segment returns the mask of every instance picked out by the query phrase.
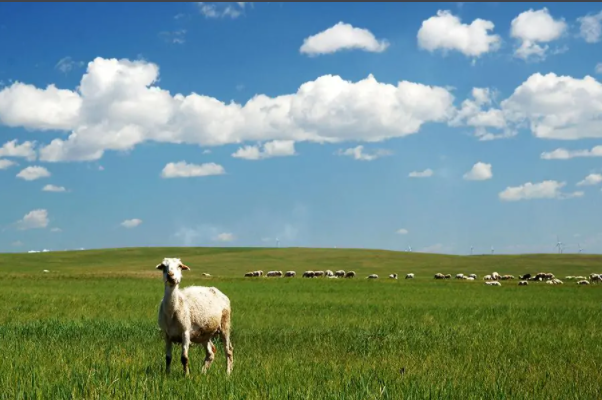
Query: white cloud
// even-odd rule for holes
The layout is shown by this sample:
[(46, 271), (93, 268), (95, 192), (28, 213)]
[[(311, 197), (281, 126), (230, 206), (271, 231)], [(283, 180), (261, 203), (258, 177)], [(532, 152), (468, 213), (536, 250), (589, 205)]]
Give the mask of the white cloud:
[(602, 63), (597, 63), (595, 67), (595, 72), (598, 74), (602, 74)]
[(55, 192), (66, 192), (66, 188), (62, 186), (58, 186), (50, 184), (48, 184), (43, 187), (42, 191)]
[(549, 47), (548, 45), (541, 46), (540, 43), (548, 43), (558, 39), (567, 31), (568, 26), (563, 18), (556, 20), (551, 16), (546, 7), (536, 11), (531, 9), (520, 14), (512, 20), (510, 36), (520, 41), (520, 45), (515, 52), (516, 57), (526, 60), (544, 60)]
[(224, 232), (225, 233), (220, 233), (213, 239), (216, 241), (225, 242), (229, 242), (235, 240), (235, 238), (233, 234)]
[(519, 86), (509, 98), (501, 102), (501, 107), (507, 120), (520, 125), (527, 123), (534, 135), (539, 138), (549, 139), (570, 140), (589, 138), (602, 138), (602, 84), (589, 75), (579, 79), (568, 76), (558, 76), (553, 73), (545, 74), (535, 73)]
[(70, 56), (67, 56), (58, 61), (56, 65), (55, 64), (55, 69), (56, 69), (66, 74), (72, 70), (77, 67), (83, 67), (85, 63), (81, 61), (77, 61), (73, 60)]
[(342, 21), (329, 28), (321, 32), (306, 38), (300, 48), (300, 53), (312, 56), (322, 54), (329, 54), (343, 50), (350, 50), (357, 49), (369, 52), (384, 52), (389, 46), (389, 42), (385, 39), (378, 40), (369, 30), (355, 27)]
[(253, 146), (250, 145), (239, 148), (236, 152), (232, 154), (232, 157), (250, 160), (257, 160), (278, 157), (291, 156), (295, 155), (294, 141), (290, 140), (276, 140), (262, 144), (264, 145), (262, 150), (258, 145)]
[(463, 175), (464, 180), (487, 180), (492, 178), (492, 165), (487, 163), (478, 162), (473, 165), (472, 169)]
[(594, 147), (590, 150), (585, 149), (583, 150), (568, 150), (563, 148), (559, 148), (554, 150), (550, 152), (542, 152), (539, 158), (549, 160), (556, 159), (560, 159), (564, 160), (569, 159), (580, 157), (602, 157), (602, 144)]
[(49, 222), (47, 210), (43, 209), (35, 209), (26, 214), (21, 220), (17, 221), (16, 225), (17, 229), (22, 230), (35, 229), (46, 228)]
[(602, 37), (602, 10), (598, 13), (593, 15), (589, 14), (585, 16), (578, 18), (577, 20), (580, 24), (580, 36), (588, 43), (595, 43), (599, 42)]
[(434, 172), (429, 168), (428, 168), (423, 171), (416, 171), (410, 172), (408, 176), (412, 178), (425, 178), (433, 176)]
[(363, 145), (359, 145), (353, 148), (343, 149), (337, 150), (336, 155), (353, 157), (356, 160), (367, 161), (371, 161), (377, 159), (381, 157), (393, 154), (389, 150), (383, 149), (377, 149), (370, 151), (365, 151), (364, 147)]
[(514, 201), (536, 199), (563, 199), (583, 196), (583, 192), (577, 192), (569, 193), (561, 192), (561, 190), (566, 184), (566, 182), (560, 182), (552, 180), (548, 180), (537, 183), (528, 182), (522, 185), (514, 187), (508, 187), (498, 194), (501, 201)]
[(497, 51), (501, 44), (501, 39), (499, 35), (488, 33), (494, 29), (494, 24), (490, 21), (477, 18), (470, 25), (461, 23), (460, 17), (452, 15), (450, 11), (445, 11), (439, 10), (436, 16), (433, 16), (422, 22), (421, 27), (418, 32), (417, 37), (419, 47), (432, 52), (437, 50), (441, 50), (445, 53), (452, 50), (460, 52), (466, 56), (476, 58), (486, 53)]
[(133, 219), (123, 220), (125, 221), (121, 222), (121, 226), (122, 226), (129, 229), (130, 228), (134, 228), (140, 225), (143, 221), (140, 219), (135, 218)]
[(578, 186), (591, 186), (596, 185), (602, 183), (602, 174), (600, 174), (592, 173), (587, 176), (581, 181), (576, 184)]
[(62, 135), (40, 150), (40, 160), (49, 162), (66, 161), (87, 161), (100, 159), (106, 150), (127, 151), (146, 141), (199, 145), (204, 147), (240, 143), (248, 141), (262, 142), (274, 140), (310, 141), (319, 143), (353, 141), (374, 142), (418, 133), (423, 124), (430, 122), (446, 122), (453, 113), (453, 96), (447, 89), (405, 81), (393, 85), (379, 82), (371, 75), (357, 82), (344, 81), (340, 76), (326, 75), (301, 85), (296, 92), (271, 98), (265, 95), (256, 95), (244, 104), (222, 102), (214, 98), (194, 93), (186, 96), (181, 94), (172, 95), (167, 91), (153, 85), (158, 79), (159, 69), (157, 65), (141, 60), (134, 61), (96, 58), (89, 65), (76, 92), (58, 89), (52, 85), (45, 89), (38, 89), (31, 85), (16, 83), (0, 91), (0, 122), (10, 126), (41, 130), (55, 129), (72, 131), (66, 140)]
[(51, 176), (50, 172), (45, 168), (40, 166), (28, 166), (19, 172), (16, 176), (17, 177), (28, 181), (32, 181), (37, 179), (49, 177)]
[(397, 234), (405, 235), (409, 233), (410, 232), (406, 229), (402, 228), (396, 231)]
[(29, 161), (33, 161), (36, 159), (36, 155), (35, 146), (36, 142), (26, 141), (21, 144), (17, 144), (17, 140), (15, 139), (3, 144), (0, 148), (0, 157), (18, 157), (25, 158)]
[(17, 165), (16, 163), (10, 160), (2, 159), (0, 159), (0, 170), (6, 169), (12, 166)]
[(54, 233), (62, 232), (62, 230), (60, 228), (56, 227), (49, 230)]
[(166, 164), (161, 173), (161, 178), (184, 178), (217, 175), (225, 174), (225, 170), (221, 165), (214, 163), (205, 163), (200, 165), (194, 164), (189, 164), (184, 161), (180, 161), (175, 163), (173, 162)]
[(76, 126), (81, 110), (82, 100), (79, 94), (65, 89), (58, 89), (52, 84), (43, 89), (39, 89), (34, 86), (15, 82), (10, 86), (3, 88), (0, 92), (0, 122), (11, 127), (24, 127), (28, 129), (45, 130), (69, 130)]
[(198, 2), (197, 4), (199, 8), (200, 13), (207, 18), (217, 18), (230, 17), (231, 19), (235, 19), (243, 14), (246, 4), (250, 4), (245, 2)]
[[(516, 136), (517, 131), (508, 125), (503, 111), (492, 107), (496, 93), (488, 88), (472, 88), (472, 95), (473, 99), (467, 99), (463, 101), (460, 109), (457, 109), (453, 117), (448, 122), (449, 126), (469, 126), (475, 129), (474, 134), (481, 141), (486, 141), (509, 138)], [(491, 132), (496, 129), (498, 132)]]

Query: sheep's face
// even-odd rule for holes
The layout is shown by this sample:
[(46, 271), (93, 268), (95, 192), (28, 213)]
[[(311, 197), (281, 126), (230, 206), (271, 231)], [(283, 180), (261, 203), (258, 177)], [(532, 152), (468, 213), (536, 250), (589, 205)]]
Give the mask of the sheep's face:
[(155, 267), (163, 271), (163, 279), (164, 283), (170, 286), (178, 285), (181, 281), (182, 277), (182, 270), (189, 270), (190, 268), (182, 263), (179, 258), (164, 258), (163, 262)]

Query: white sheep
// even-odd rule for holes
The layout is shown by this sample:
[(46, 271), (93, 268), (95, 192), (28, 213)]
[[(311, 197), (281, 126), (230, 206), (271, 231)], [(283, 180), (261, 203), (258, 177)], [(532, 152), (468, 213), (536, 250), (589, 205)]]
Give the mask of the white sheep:
[(184, 265), (179, 258), (165, 258), (156, 268), (163, 271), (164, 295), (158, 311), (158, 323), (163, 333), (166, 345), (166, 372), (169, 373), (172, 357), (172, 346), (174, 342), (182, 344), (181, 360), (185, 375), (189, 374), (188, 352), (191, 342), (200, 344), (205, 348), (206, 356), (202, 373), (206, 373), (214, 359), (216, 349), (211, 340), (217, 335), (221, 337), (227, 361), (227, 372), (229, 376), (233, 368), (233, 347), (230, 340), (231, 318), (231, 307), (229, 298), (215, 287), (190, 286), (180, 290), (179, 285), (182, 278), (182, 270), (190, 270), (188, 266)]
[(465, 277), (466, 280), (474, 281), (476, 279), (473, 277), (468, 276), (470, 277)]
[(345, 271), (343, 270), (338, 270), (335, 272), (335, 276), (340, 277), (344, 277), (345, 275)]
[(389, 277), (391, 279), (398, 279), (398, 274), (394, 273), (392, 274), (390, 274)]
[(588, 285), (590, 284), (589, 281), (585, 280), (581, 280), (576, 283), (579, 285)]
[(477, 274), (473, 274), (475, 273), (468, 275), (469, 278), (477, 279), (478, 278)]
[(495, 272), (494, 271), (491, 275), (492, 280), (496, 281), (500, 279), (500, 277), (499, 273)]
[(378, 279), (378, 275), (376, 274), (372, 274), (368, 276), (367, 279)]
[(482, 278), (486, 281), (490, 281), (494, 279), (493, 278), (492, 275), (486, 275)]
[(413, 279), (415, 277), (414, 274), (415, 273), (408, 273), (405, 277), (405, 279)]
[(296, 276), (296, 272), (294, 271), (288, 271), (285, 273), (285, 277), (294, 277)]
[(45, 270), (47, 269), (43, 270), (44, 273), (49, 273), (49, 270)]
[(528, 285), (528, 282), (524, 280), (523, 281), (519, 281), (518, 284), (520, 286), (524, 286)]
[(498, 281), (489, 281), (485, 282), (487, 284), (485, 285), (496, 286), (501, 286), (501, 283)]

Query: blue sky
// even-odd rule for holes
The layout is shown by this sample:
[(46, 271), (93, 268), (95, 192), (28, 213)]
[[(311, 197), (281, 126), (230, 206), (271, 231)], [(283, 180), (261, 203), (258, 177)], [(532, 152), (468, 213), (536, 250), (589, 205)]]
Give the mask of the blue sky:
[(0, 248), (1, 252), (142, 246), (275, 246), (277, 237), (281, 246), (378, 248), (464, 254), (489, 252), (493, 245), (496, 253), (554, 252), (557, 234), (568, 252), (602, 252), (601, 204), (602, 198), (602, 8), (594, 3), (388, 3), (160, 3), (150, 4), (114, 3), (0, 4), (0, 208)]

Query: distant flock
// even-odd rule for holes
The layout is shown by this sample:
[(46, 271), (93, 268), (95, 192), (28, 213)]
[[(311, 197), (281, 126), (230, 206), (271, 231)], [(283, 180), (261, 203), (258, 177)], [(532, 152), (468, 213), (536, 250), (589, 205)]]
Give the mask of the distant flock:
[[(552, 285), (564, 284), (564, 282), (556, 277), (553, 273), (547, 273), (541, 272), (534, 275), (528, 273), (524, 275), (519, 275), (518, 286), (527, 286), (529, 281), (542, 282)], [(331, 279), (346, 278), (353, 278), (357, 275), (355, 271), (351, 271), (337, 270), (338, 271), (324, 270), (314, 271), (308, 270), (303, 273), (301, 277), (308, 278), (319, 278), (323, 277)], [(280, 271), (268, 271), (264, 276), (264, 271), (260, 270), (245, 272), (244, 277), (296, 277), (297, 273), (293, 270), (284, 272)], [(591, 273), (589, 279), (585, 276), (566, 276), (564, 280), (576, 280), (576, 284), (581, 285), (589, 285), (590, 283), (598, 283), (602, 282), (602, 273)], [(486, 285), (493, 286), (501, 286), (500, 281), (511, 280), (516, 279), (514, 275), (501, 275), (497, 272), (483, 276)], [(455, 279), (474, 281), (478, 279), (477, 274), (467, 274), (459, 273), (455, 275)], [(451, 279), (453, 275), (438, 273), (434, 275), (434, 279)], [(412, 279), (416, 277), (414, 273), (407, 273), (404, 279)], [(370, 274), (365, 279), (377, 279), (380, 277), (376, 274)], [(393, 273), (388, 276), (389, 279), (398, 279), (398, 273)]]

